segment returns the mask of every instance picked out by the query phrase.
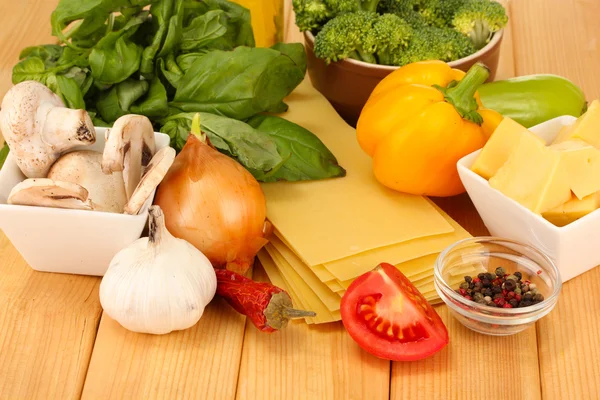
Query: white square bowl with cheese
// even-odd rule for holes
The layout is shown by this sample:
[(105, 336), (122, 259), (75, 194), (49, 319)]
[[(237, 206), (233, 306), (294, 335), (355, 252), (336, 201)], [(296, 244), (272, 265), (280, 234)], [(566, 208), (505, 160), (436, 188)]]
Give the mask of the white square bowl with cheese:
[[(7, 199), (13, 187), (25, 179), (10, 152), (0, 172), (0, 227), (31, 268), (38, 271), (103, 276), (115, 254), (140, 237), (148, 219), (148, 209), (154, 197), (153, 193), (138, 215), (131, 215), (94, 211), (65, 209), (7, 204)], [(77, 147), (70, 151), (83, 150), (103, 151), (105, 143), (105, 128), (96, 127), (96, 141), (92, 146)], [(156, 150), (169, 146), (169, 136), (161, 133), (155, 133)]]
[[(485, 225), (493, 236), (510, 239), (531, 245), (548, 255), (557, 266), (564, 282), (583, 273), (600, 264), (600, 208), (589, 214), (563, 227), (557, 226), (490, 186), (487, 180), (470, 170), (481, 149), (462, 158), (457, 164), (460, 178)], [(574, 123), (577, 119), (571, 116), (561, 116), (530, 128), (530, 132), (551, 143), (563, 127)]]

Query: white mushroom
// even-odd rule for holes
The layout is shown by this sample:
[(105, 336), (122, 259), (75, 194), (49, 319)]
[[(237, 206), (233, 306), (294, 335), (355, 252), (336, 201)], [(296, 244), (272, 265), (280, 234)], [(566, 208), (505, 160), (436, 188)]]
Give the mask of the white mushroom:
[(8, 198), (8, 204), (74, 209), (87, 210), (93, 210), (94, 206), (88, 198), (88, 191), (83, 187), (77, 184), (68, 182), (55, 181), (45, 178), (38, 179), (26, 179), (15, 186), (11, 191)]
[(128, 114), (117, 119), (113, 125), (112, 129), (106, 133), (107, 139), (103, 155), (102, 170), (106, 175), (114, 172), (123, 171), (123, 175), (127, 197), (130, 199), (141, 178), (144, 166), (148, 165), (156, 150), (153, 126), (148, 118), (144, 116), (132, 114)]
[(0, 113), (0, 129), (14, 156), (17, 164), (25, 176), (29, 178), (36, 178), (45, 177), (50, 167), (60, 156), (64, 152), (76, 146), (94, 144), (96, 138), (93, 124), (86, 110), (75, 110), (67, 108), (59, 97), (44, 85), (36, 81), (24, 81), (12, 87), (6, 94), (2, 102)]
[(89, 197), (95, 206), (95, 210), (109, 212), (122, 213), (127, 200), (122, 173), (104, 174), (101, 167), (103, 158), (102, 153), (86, 150), (84, 151), (77, 151), (65, 154), (54, 163), (48, 174), (48, 178), (57, 181), (61, 181), (75, 183), (85, 188), (89, 193)]
[(146, 201), (150, 197), (152, 193), (164, 178), (175, 159), (176, 151), (170, 147), (165, 147), (158, 151), (148, 165), (139, 183), (124, 209), (126, 214), (134, 215), (138, 214)]

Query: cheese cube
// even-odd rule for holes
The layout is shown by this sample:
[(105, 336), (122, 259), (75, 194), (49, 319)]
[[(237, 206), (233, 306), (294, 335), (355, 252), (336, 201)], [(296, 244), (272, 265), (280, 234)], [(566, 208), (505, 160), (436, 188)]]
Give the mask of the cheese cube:
[(489, 185), (536, 213), (540, 214), (552, 209), (570, 200), (571, 193), (568, 175), (562, 161), (561, 153), (537, 141), (527, 140), (524, 134), (507, 161), (489, 181)]
[(590, 105), (588, 109), (574, 124), (563, 127), (553, 142), (553, 144), (559, 143), (573, 139), (580, 139), (597, 148), (600, 149), (600, 101), (594, 100)]
[(504, 164), (508, 159), (511, 153), (523, 136), (524, 140), (544, 142), (544, 140), (534, 135), (521, 125), (509, 118), (505, 117), (495, 130), (488, 141), (483, 148), (471, 168), (474, 172), (486, 179), (490, 179)]
[(564, 164), (570, 180), (571, 189), (579, 200), (594, 193), (600, 191), (600, 150), (589, 144), (580, 140), (569, 140), (550, 146), (555, 150), (560, 151), (564, 160)]
[(564, 204), (557, 207), (542, 214), (542, 216), (552, 223), (560, 227), (567, 225), (584, 216), (600, 208), (600, 191), (578, 200), (575, 196), (569, 201)]

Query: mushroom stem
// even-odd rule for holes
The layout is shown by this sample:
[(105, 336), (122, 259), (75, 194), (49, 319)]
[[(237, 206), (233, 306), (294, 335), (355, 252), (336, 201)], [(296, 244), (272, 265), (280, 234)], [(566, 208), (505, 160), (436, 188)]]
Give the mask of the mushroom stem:
[(91, 119), (85, 110), (77, 110), (52, 106), (47, 110), (44, 103), (38, 110), (38, 114), (47, 111), (42, 130), (41, 134), (42, 140), (56, 151), (62, 152), (71, 148), (76, 145), (87, 145), (95, 143), (95, 130)]

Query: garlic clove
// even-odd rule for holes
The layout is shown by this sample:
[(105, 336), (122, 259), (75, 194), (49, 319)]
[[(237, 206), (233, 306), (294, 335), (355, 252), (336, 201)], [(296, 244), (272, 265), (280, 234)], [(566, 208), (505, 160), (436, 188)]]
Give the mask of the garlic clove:
[(127, 197), (129, 201), (135, 189), (141, 180), (143, 167), (148, 165), (156, 150), (154, 131), (151, 121), (145, 116), (132, 114), (128, 114), (117, 119), (114, 123), (112, 128), (106, 134), (107, 139), (103, 154), (102, 171), (106, 174), (123, 171), (123, 175)]
[(175, 160), (176, 152), (172, 147), (165, 147), (157, 152), (148, 165), (138, 185), (124, 208), (125, 214), (137, 215), (145, 203), (152, 193), (158, 186)]
[(83, 187), (75, 183), (56, 181), (45, 178), (33, 178), (24, 180), (15, 186), (11, 191), (8, 198), (8, 204), (72, 209), (87, 210), (94, 210), (94, 205), (88, 198), (88, 191)]

